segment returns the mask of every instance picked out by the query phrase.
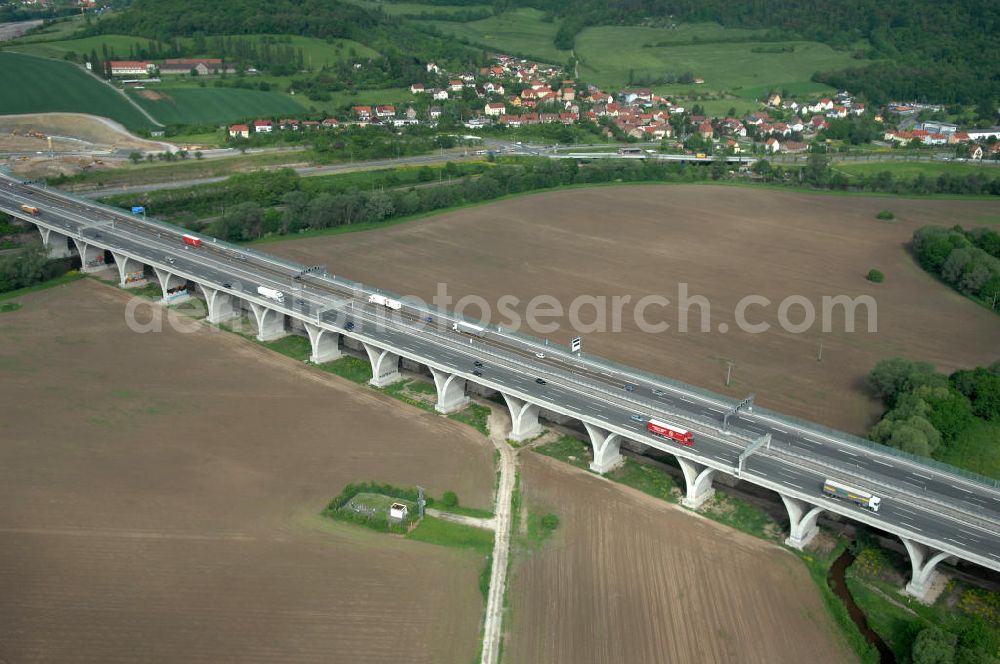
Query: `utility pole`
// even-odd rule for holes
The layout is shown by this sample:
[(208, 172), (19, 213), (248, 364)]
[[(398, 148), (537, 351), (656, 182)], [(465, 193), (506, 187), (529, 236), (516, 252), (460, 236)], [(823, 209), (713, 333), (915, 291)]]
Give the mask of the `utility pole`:
[(726, 387), (729, 387), (731, 382), (731, 377), (732, 369), (734, 365), (733, 361), (727, 361), (727, 370), (725, 382)]
[(823, 341), (821, 337), (819, 344), (819, 348), (818, 352), (817, 361), (822, 361), (823, 349)]

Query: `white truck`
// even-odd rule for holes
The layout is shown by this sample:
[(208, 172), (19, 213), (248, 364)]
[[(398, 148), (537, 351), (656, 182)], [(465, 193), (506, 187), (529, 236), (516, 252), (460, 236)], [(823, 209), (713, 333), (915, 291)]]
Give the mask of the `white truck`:
[(837, 499), (846, 500), (877, 513), (879, 510), (881, 502), (881, 498), (865, 490), (842, 483), (832, 479), (826, 479), (823, 486), (823, 490), (824, 494)]
[(257, 291), (258, 295), (276, 302), (282, 304), (284, 303), (284, 295), (281, 291), (271, 288), (263, 286), (258, 286)]
[(457, 322), (452, 325), (453, 331), (479, 337), (485, 336), (486, 331), (483, 327), (463, 322)]

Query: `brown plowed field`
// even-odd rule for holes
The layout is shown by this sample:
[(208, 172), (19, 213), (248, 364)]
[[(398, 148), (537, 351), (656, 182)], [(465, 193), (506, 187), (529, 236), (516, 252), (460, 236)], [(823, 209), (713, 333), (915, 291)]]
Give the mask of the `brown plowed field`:
[(529, 452), (521, 455), (523, 496), (529, 509), (559, 514), (560, 527), (543, 548), (518, 559), (513, 568), (504, 656), (506, 662), (544, 662), (548, 664), (602, 664), (609, 662), (645, 664), (843, 664), (857, 660), (840, 636), (803, 564), (789, 552), (734, 530), (694, 516), (628, 488), (579, 471), (557, 461)]
[[(674, 303), (666, 309), (656, 306), (647, 309), (647, 320), (671, 324), (667, 333), (641, 333), (626, 306), (621, 333), (584, 333), (584, 350), (716, 391), (723, 391), (727, 359), (735, 363), (730, 396), (756, 393), (759, 404), (857, 433), (865, 432), (881, 409), (864, 390), (863, 377), (880, 358), (901, 355), (932, 362), (945, 370), (992, 362), (1000, 356), (1000, 318), (938, 283), (915, 264), (906, 247), (914, 229), (928, 223), (973, 225), (1000, 222), (1000, 203), (983, 200), (934, 200), (819, 195), (721, 186), (659, 186), (651, 185), (571, 190), (521, 197), (372, 232), (273, 243), (267, 249), (309, 265), (325, 263), (332, 272), (397, 292), (431, 299), (441, 281), (455, 299), (473, 293), (494, 304), (504, 293), (519, 297), (522, 317), (525, 303), (536, 294), (555, 295), (566, 307), (576, 295), (630, 295), (633, 303), (646, 294), (662, 294)], [(833, 333), (822, 334), (819, 324), (804, 334), (791, 334), (778, 328), (778, 304), (791, 295), (804, 295), (821, 315), (822, 296), (871, 294), (878, 301), (877, 333), (867, 333), (865, 310), (861, 308), (856, 333), (844, 333), (843, 314), (833, 314)], [(688, 282), (690, 295), (704, 295), (711, 304), (710, 332), (700, 332), (700, 312), (695, 306), (687, 316), (693, 331), (678, 333), (678, 282)], [(772, 302), (769, 308), (749, 307), (747, 320), (772, 324), (769, 331), (759, 335), (736, 331), (734, 312), (741, 297), (762, 294)], [(575, 334), (564, 316), (550, 338), (566, 344)], [(872, 284), (864, 278), (871, 267), (886, 273), (885, 284)], [(874, 218), (883, 208), (894, 211), (897, 221), (887, 224)], [(793, 308), (789, 319), (800, 322), (801, 310)], [(729, 333), (718, 332), (720, 322), (729, 326)], [(817, 361), (822, 337), (823, 361)], [(590, 308), (580, 318), (591, 321)]]
[(128, 295), (88, 280), (21, 298), (23, 310), (0, 314), (0, 403), (4, 404), (0, 440), (0, 662), (455, 662), (466, 664), (475, 657), (484, 603), (477, 584), (482, 559), (470, 553), (400, 539), (322, 520), (317, 513), (348, 482), (370, 479), (406, 485), (422, 484), (435, 495), (452, 488), (471, 506), (489, 508), (495, 480), (491, 446), (471, 429), (303, 366), (228, 334), (203, 327), (195, 333), (132, 333), (122, 317)]

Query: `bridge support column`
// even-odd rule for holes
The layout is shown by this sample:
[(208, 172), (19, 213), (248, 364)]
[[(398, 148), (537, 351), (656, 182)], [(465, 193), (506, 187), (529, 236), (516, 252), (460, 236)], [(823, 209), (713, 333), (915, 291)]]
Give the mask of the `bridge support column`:
[(522, 441), (538, 435), (542, 430), (538, 420), (539, 406), (509, 395), (505, 393), (501, 393), (508, 407), (512, 423), (512, 428), (508, 438), (515, 441)]
[(76, 238), (72, 238), (75, 244), (81, 260), (81, 272), (90, 273), (100, 271), (107, 268), (104, 258), (104, 250), (83, 240)]
[(699, 464), (683, 457), (676, 457), (685, 478), (686, 488), (686, 494), (682, 501), (683, 505), (691, 509), (697, 509), (713, 496), (715, 492), (712, 483), (716, 470), (712, 468)]
[(466, 379), (458, 375), (446, 372), (430, 367), (437, 391), (438, 398), (435, 411), (445, 414), (457, 411), (465, 407), (470, 400), (465, 391), (466, 385)]
[(364, 347), (370, 361), (373, 375), (368, 384), (377, 387), (383, 387), (399, 381), (402, 377), (399, 372), (399, 356), (387, 350), (365, 343)]
[(205, 296), (207, 308), (207, 315), (206, 319), (209, 323), (218, 324), (236, 317), (238, 314), (233, 305), (234, 298), (229, 294), (220, 290), (200, 285), (200, 287)]
[(137, 260), (116, 252), (111, 252), (118, 270), (120, 280), (119, 285), (123, 288), (132, 288), (144, 285), (146, 281), (144, 270), (145, 268), (143, 263)]
[(342, 355), (339, 346), (340, 334), (310, 323), (303, 323), (308, 334), (311, 344), (312, 350), (309, 360), (315, 364), (319, 364), (339, 359)]
[(790, 536), (784, 541), (787, 546), (798, 549), (803, 549), (816, 534), (818, 530), (817, 524), (818, 516), (825, 510), (799, 499), (781, 494), (782, 499), (788, 513), (790, 521)]
[(584, 422), (585, 427), (589, 435), (593, 451), (593, 460), (590, 466), (591, 470), (600, 474), (604, 474), (618, 467), (624, 460), (620, 452), (621, 437), (616, 433), (611, 433), (597, 426)]
[(910, 558), (912, 575), (910, 580), (905, 587), (906, 593), (922, 601), (927, 602), (931, 601), (929, 593), (937, 575), (935, 569), (938, 564), (950, 555), (946, 553), (936, 551), (925, 545), (905, 538), (901, 538)]
[(71, 238), (68, 236), (40, 225), (37, 227), (41, 235), (43, 243), (47, 250), (49, 258), (62, 258), (71, 256), (73, 253), (71, 246)]
[(163, 269), (154, 267), (154, 271), (160, 286), (162, 294), (162, 302), (171, 304), (186, 301), (189, 297), (187, 291), (177, 290), (184, 286), (186, 282), (183, 278), (177, 276)]
[(285, 328), (284, 313), (259, 304), (251, 302), (250, 305), (257, 327), (257, 339), (262, 342), (271, 341), (286, 336), (287, 332)]

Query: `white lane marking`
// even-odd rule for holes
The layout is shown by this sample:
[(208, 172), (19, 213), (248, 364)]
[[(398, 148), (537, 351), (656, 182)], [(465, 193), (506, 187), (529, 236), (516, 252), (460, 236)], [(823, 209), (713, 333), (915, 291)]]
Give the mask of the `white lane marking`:
[(931, 480), (935, 479), (933, 477), (921, 474), (914, 471), (912, 474), (919, 477), (923, 478), (924, 479)]
[(793, 486), (800, 489), (800, 490), (804, 490), (804, 487), (798, 484), (790, 482), (787, 482), (788, 485)]
[(968, 543), (966, 542), (957, 540), (949, 537), (950, 538), (944, 538), (946, 539), (960, 545), (965, 545)]
[(910, 513), (910, 514), (917, 514), (911, 510), (908, 509), (900, 506), (896, 506), (896, 510), (899, 511)]
[(857, 457), (858, 455), (852, 452), (845, 450), (841, 450), (843, 453), (853, 457)]
[(964, 492), (967, 493), (972, 494), (973, 492), (958, 486), (952, 484), (951, 487)]
[(881, 465), (889, 467), (894, 467), (893, 464), (887, 463), (874, 458), (871, 458), (871, 462), (872, 461)]
[(795, 439), (795, 442), (801, 444), (808, 445), (812, 445), (817, 444), (809, 440), (804, 438), (799, 438), (801, 439)]
[(904, 521), (900, 520), (900, 523), (906, 527), (907, 527), (920, 532), (924, 532), (919, 528), (914, 525)]

